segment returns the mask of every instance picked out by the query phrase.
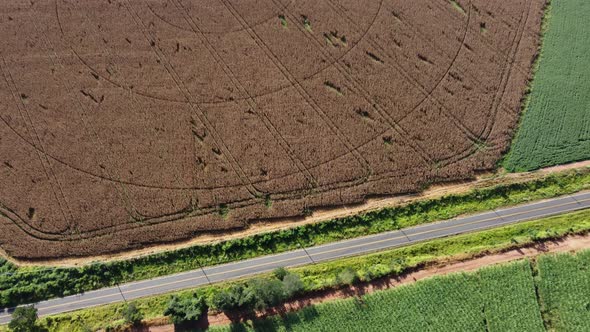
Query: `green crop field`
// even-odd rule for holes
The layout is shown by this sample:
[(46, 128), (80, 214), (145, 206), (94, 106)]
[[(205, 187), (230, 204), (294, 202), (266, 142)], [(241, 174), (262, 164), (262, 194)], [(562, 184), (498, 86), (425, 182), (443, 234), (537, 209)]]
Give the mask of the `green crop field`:
[(539, 293), (542, 305), (550, 325), (558, 331), (588, 331), (590, 327), (590, 250), (574, 256), (565, 254), (557, 256), (545, 256), (540, 258), (538, 263), (539, 279)]
[(532, 271), (528, 260), (512, 264), (483, 269), (476, 273), (468, 274), (457, 274), (429, 279), (417, 283), (367, 295), (359, 299), (355, 298), (330, 302), (308, 308), (297, 313), (289, 314), (282, 318), (277, 317), (245, 324), (223, 327), (213, 327), (210, 331), (353, 331), (538, 331), (544, 330), (539, 308), (536, 298)]
[(309, 307), (298, 312), (230, 326), (213, 327), (208, 330), (217, 332), (242, 331), (460, 331), (590, 331), (590, 251), (584, 251), (577, 254), (544, 255), (533, 261), (527, 260), (485, 268), (473, 273), (462, 273), (428, 279), (412, 284), (374, 293), (357, 298), (333, 301)]
[(590, 159), (590, 65), (590, 26), (588, 19), (590, 15), (590, 0), (553, 0), (547, 16), (542, 51), (537, 70), (532, 85), (531, 93), (517, 134), (511, 149), (504, 162), (504, 167), (510, 171), (525, 171), (582, 160)]

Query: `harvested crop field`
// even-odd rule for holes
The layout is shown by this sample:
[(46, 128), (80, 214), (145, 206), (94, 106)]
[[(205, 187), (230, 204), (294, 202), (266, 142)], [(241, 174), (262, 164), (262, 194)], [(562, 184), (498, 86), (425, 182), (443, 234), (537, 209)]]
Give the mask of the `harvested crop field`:
[(0, 121), (0, 247), (14, 257), (33, 259), (100, 254), (188, 238), (200, 233), (246, 227), (250, 220), (306, 215), (314, 207), (360, 202), (367, 196), (416, 192), (429, 183), (470, 178), (478, 171), (492, 169), (510, 142), (519, 115), (522, 98), (536, 52), (545, 1), (436, 0), (422, 1), (388, 0), (263, 1), (197, 0), (57, 0), (0, 2)]

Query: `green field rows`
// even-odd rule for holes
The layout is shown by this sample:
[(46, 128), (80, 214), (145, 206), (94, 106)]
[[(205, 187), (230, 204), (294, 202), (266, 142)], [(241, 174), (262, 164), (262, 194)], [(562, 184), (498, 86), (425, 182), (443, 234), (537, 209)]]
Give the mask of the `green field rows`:
[(538, 265), (539, 275), (539, 290), (542, 304), (546, 313), (546, 318), (555, 329), (559, 331), (590, 331), (590, 250), (574, 256), (570, 255), (548, 256), (542, 257), (539, 261)]
[(588, 19), (590, 15), (590, 0), (553, 0), (547, 16), (542, 50), (528, 102), (517, 134), (510, 151), (504, 162), (505, 168), (510, 171), (526, 171), (571, 162), (590, 159), (590, 92), (590, 27)]
[(212, 328), (211, 331), (257, 330), (262, 331), (431, 331), (542, 331), (544, 328), (535, 294), (532, 271), (528, 260), (513, 264), (485, 269), (473, 274), (457, 274), (429, 279), (410, 286), (405, 286), (364, 296), (361, 300), (351, 299), (337, 301), (315, 306), (283, 318), (276, 317), (246, 325)]
[(212, 327), (209, 331), (219, 332), (232, 331), (459, 331), (584, 331), (590, 331), (590, 250), (576, 255), (566, 254), (541, 256), (537, 261), (524, 260), (514, 263), (485, 268), (473, 273), (464, 273), (432, 278), (412, 284), (355, 298), (334, 301), (310, 307), (298, 312), (257, 321), (220, 327)]

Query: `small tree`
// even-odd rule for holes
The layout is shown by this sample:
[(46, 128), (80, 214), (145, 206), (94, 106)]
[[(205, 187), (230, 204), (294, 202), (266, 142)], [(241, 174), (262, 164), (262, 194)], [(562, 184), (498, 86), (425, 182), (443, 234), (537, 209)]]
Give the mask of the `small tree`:
[(180, 325), (189, 322), (197, 321), (206, 311), (206, 305), (203, 297), (195, 295), (187, 299), (180, 300), (177, 296), (173, 296), (166, 309), (163, 315), (170, 316), (174, 324)]
[(292, 297), (292, 296), (297, 294), (303, 290), (304, 286), (304, 285), (300, 278), (297, 274), (289, 273), (283, 278), (282, 282), (283, 282), (284, 293), (287, 298)]
[(402, 257), (400, 257), (392, 260), (390, 264), (391, 271), (395, 273), (399, 273), (403, 272), (406, 268), (407, 266), (406, 259)]
[(283, 267), (278, 267), (280, 268), (276, 268), (273, 272), (274, 276), (278, 279), (282, 281), (285, 277), (286, 276), (287, 276), (289, 272)]
[(237, 305), (230, 291), (228, 290), (223, 290), (219, 292), (214, 294), (211, 300), (211, 303), (213, 307), (222, 311), (227, 311), (235, 309)]
[(259, 310), (263, 310), (271, 306), (277, 305), (285, 299), (284, 287), (282, 282), (278, 280), (274, 279), (269, 280), (261, 279), (254, 279), (248, 283), (247, 291), (254, 293), (253, 294), (254, 303), (253, 308)]
[(136, 303), (129, 303), (123, 310), (122, 314), (124, 319), (127, 324), (138, 325), (142, 320), (144, 318), (142, 313), (138, 310), (135, 304)]
[(351, 268), (347, 268), (343, 270), (338, 274), (336, 279), (338, 284), (351, 285), (358, 281), (358, 275), (356, 271)]
[(8, 326), (13, 332), (26, 332), (37, 331), (36, 321), (38, 320), (37, 309), (32, 306), (25, 306), (16, 308), (12, 315), (12, 319)]
[(231, 287), (215, 294), (212, 299), (212, 305), (216, 308), (225, 312), (238, 309), (252, 309), (253, 307), (255, 294), (251, 290), (247, 288), (242, 285), (232, 285)]

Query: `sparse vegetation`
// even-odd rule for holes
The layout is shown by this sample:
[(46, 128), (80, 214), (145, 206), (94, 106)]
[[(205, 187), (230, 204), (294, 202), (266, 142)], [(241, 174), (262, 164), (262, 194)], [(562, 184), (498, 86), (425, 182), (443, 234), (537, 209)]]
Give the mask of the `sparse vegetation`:
[(229, 216), (230, 210), (229, 206), (226, 204), (221, 204), (219, 207), (219, 214), (222, 218), (226, 219)]
[(288, 22), (285, 16), (281, 14), (281, 15), (278, 16), (280, 23), (283, 28), (288, 28)]
[(301, 15), (302, 21), (302, 23), (304, 27), (307, 31), (312, 32), (311, 22), (307, 16), (305, 15)]
[(334, 47), (336, 47), (337, 46), (333, 40), (332, 41), (332, 36), (328, 33), (324, 33), (323, 35), (327, 45)]
[(304, 207), (303, 212), (302, 210), (302, 215), (305, 217), (309, 217), (313, 215), (313, 210), (309, 207)]
[(371, 118), (370, 113), (367, 111), (361, 108), (356, 108), (355, 111), (357, 114), (364, 118)]
[(480, 22), (480, 33), (484, 34), (487, 33), (488, 30), (487, 25), (485, 22)]
[(325, 39), (327, 44), (333, 47), (338, 47), (342, 46), (344, 47), (348, 46), (346, 36), (342, 35), (339, 35), (338, 31), (330, 31), (329, 33), (325, 33), (323, 34), (324, 38)]
[(465, 10), (461, 5), (460, 3), (455, 0), (449, 0), (451, 4), (456, 10), (465, 15), (466, 15), (466, 11)]
[(270, 195), (268, 193), (266, 196), (265, 194), (264, 201), (264, 205), (268, 208), (270, 209), (272, 206), (272, 200)]

